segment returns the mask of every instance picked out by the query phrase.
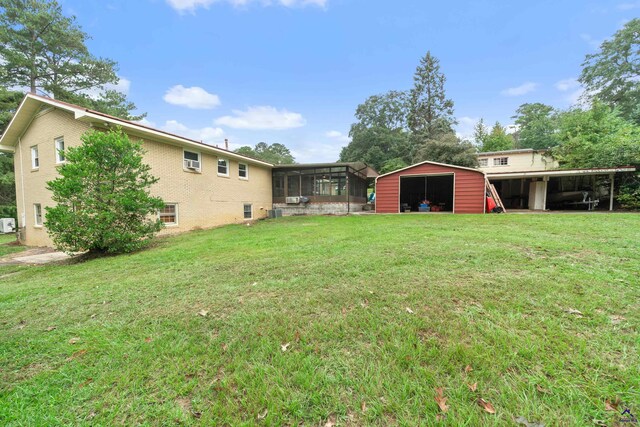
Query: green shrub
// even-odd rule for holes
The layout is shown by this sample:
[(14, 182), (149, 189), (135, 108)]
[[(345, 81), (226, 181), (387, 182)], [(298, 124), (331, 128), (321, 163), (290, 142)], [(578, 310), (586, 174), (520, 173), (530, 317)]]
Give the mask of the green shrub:
[(86, 251), (108, 253), (131, 252), (144, 246), (162, 226), (155, 213), (165, 204), (160, 198), (151, 196), (148, 189), (159, 180), (150, 174), (150, 166), (143, 163), (143, 151), (141, 143), (133, 142), (118, 128), (107, 132), (91, 131), (82, 136), (83, 145), (65, 151), (66, 163), (59, 167), (60, 177), (46, 184), (53, 194), (52, 200), (58, 205), (46, 209), (45, 223), (57, 249), (67, 252)]
[(625, 209), (636, 210), (640, 210), (640, 176), (638, 174), (632, 178), (627, 180), (621, 184), (617, 196), (617, 200), (621, 208)]

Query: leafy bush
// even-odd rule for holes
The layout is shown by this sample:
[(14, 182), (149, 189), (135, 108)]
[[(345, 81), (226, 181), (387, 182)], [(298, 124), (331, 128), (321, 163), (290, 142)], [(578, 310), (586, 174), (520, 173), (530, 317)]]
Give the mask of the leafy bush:
[(636, 174), (633, 178), (629, 179), (621, 184), (618, 192), (617, 199), (618, 202), (623, 209), (640, 210), (640, 176)]
[(58, 205), (46, 209), (45, 224), (57, 248), (67, 252), (86, 251), (108, 253), (131, 252), (142, 247), (160, 230), (162, 225), (156, 215), (157, 210), (163, 207), (164, 203), (160, 198), (151, 196), (148, 189), (159, 180), (150, 174), (150, 166), (143, 163), (143, 151), (141, 143), (132, 141), (118, 128), (107, 132), (93, 131), (85, 133), (82, 138), (83, 145), (65, 151), (66, 163), (59, 168), (60, 177), (46, 184), (53, 194), (53, 200)]

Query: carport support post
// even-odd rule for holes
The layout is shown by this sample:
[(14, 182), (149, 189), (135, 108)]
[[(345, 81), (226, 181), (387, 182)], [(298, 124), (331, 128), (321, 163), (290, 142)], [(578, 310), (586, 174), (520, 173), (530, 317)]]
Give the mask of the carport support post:
[(613, 174), (608, 175), (610, 176), (610, 197), (609, 210), (612, 211), (613, 209), (614, 188), (614, 182), (615, 174), (611, 173)]
[(542, 207), (543, 211), (548, 209), (547, 208), (546, 204), (547, 202), (547, 196), (548, 186), (549, 176), (545, 176), (543, 177), (544, 187), (543, 208)]

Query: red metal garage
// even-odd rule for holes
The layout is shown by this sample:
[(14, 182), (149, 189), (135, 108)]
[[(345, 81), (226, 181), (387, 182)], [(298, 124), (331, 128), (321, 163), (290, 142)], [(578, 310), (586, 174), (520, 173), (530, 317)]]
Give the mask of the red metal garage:
[(387, 174), (381, 175), (376, 179), (376, 213), (417, 212), (419, 204), (425, 199), (429, 200), (431, 206), (436, 206), (439, 211), (458, 213), (485, 213), (485, 176), (483, 172), (475, 169), (433, 162), (426, 161)]

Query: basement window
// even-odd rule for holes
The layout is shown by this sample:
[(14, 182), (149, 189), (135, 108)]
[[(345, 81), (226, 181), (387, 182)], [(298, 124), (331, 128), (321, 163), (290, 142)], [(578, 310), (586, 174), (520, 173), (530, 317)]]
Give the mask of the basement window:
[(161, 222), (165, 225), (178, 225), (178, 215), (177, 217), (178, 211), (177, 204), (166, 204), (159, 212), (159, 218)]
[(244, 219), (252, 219), (253, 215), (252, 214), (252, 204), (244, 204)]
[(493, 165), (496, 166), (507, 166), (508, 164), (508, 157), (499, 157), (493, 159)]

